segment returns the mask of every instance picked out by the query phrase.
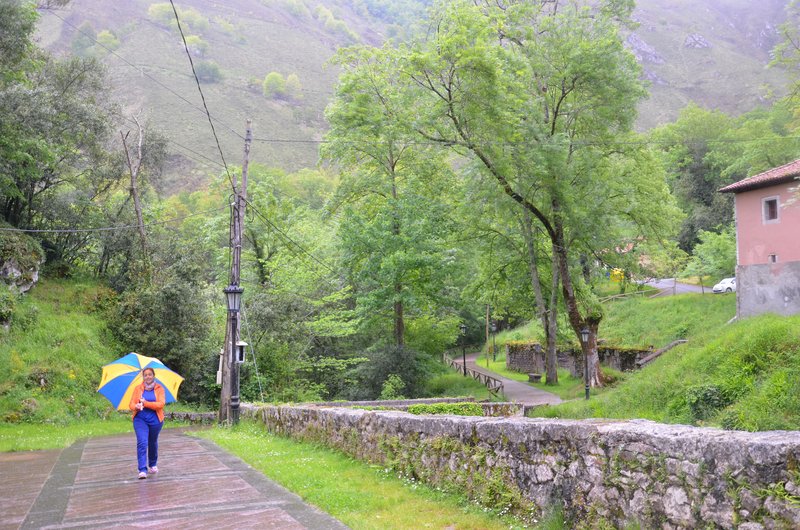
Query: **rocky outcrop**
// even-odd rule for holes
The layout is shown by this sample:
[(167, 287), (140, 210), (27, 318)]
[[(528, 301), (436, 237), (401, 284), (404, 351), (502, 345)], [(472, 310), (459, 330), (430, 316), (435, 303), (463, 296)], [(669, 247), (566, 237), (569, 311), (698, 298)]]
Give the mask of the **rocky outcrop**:
[(636, 33), (631, 33), (626, 40), (626, 44), (640, 63), (664, 64), (665, 60), (663, 56), (656, 51), (653, 47), (648, 44)]
[[(44, 253), (38, 242), (24, 233), (13, 231), (0, 231), (0, 283), (4, 284), (13, 290), (20, 293), (28, 291), (38, 280), (40, 267), (44, 261)], [(1, 224), (5, 228), (11, 228), (7, 224)]]
[(700, 34), (689, 34), (684, 41), (684, 47), (689, 48), (701, 49), (704, 48), (710, 48), (711, 44)]
[(574, 523), (590, 527), (640, 525), (644, 528), (800, 528), (800, 497), (798, 493), (800, 450), (800, 432), (746, 433), (640, 421), (508, 419), (444, 416), (415, 416), (400, 412), (383, 412), (336, 408), (270, 406), (243, 409), (243, 413), (263, 422), (269, 431), (299, 439), (323, 443), (358, 458), (390, 468), (406, 477), (441, 487), (454, 487), (476, 499), (505, 499), (512, 512), (533, 518), (557, 504)]

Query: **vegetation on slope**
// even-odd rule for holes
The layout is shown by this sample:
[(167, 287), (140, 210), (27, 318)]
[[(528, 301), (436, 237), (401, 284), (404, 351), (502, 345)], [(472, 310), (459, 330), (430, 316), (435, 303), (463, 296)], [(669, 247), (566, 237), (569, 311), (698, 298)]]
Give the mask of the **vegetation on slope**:
[(96, 392), (102, 366), (123, 353), (108, 332), (106, 324), (100, 313), (103, 306), (109, 299), (110, 292), (93, 282), (50, 280), (38, 284), (18, 305), (10, 330), (0, 336), (0, 421), (62, 424), (77, 420), (100, 419), (115, 415), (114, 410), (106, 400)]
[(800, 317), (760, 316), (725, 325), (731, 313), (733, 296), (691, 296), (624, 302), (610, 310), (605, 332), (615, 337), (629, 337), (621, 343), (635, 344), (636, 339), (662, 344), (667, 340), (687, 338), (688, 342), (669, 351), (641, 370), (627, 375), (618, 386), (587, 401), (577, 400), (536, 412), (544, 416), (580, 418), (596, 417), (613, 418), (640, 418), (669, 423), (684, 423), (754, 431), (781, 429), (800, 430)]
[[(377, 45), (387, 38), (406, 38), (412, 24), (423, 16), (430, 0), (324, 0), (239, 0), (220, 3), (188, 0), (178, 7), (196, 67), (214, 75), (204, 78), (204, 93), (213, 115), (219, 120), (218, 132), (228, 160), (241, 152), (244, 119), (253, 118), (257, 137), (281, 140), (260, 142), (252, 151), (253, 159), (292, 171), (316, 165), (319, 136), (326, 128), (322, 112), (333, 92), (337, 70), (326, 65), (337, 48), (358, 42)], [(774, 28), (784, 20), (782, 0), (710, 2), (673, 1), (639, 0), (636, 9), (637, 28), (634, 48), (651, 84), (651, 97), (640, 106), (639, 129), (644, 130), (677, 118), (677, 112), (693, 100), (702, 106), (737, 114), (761, 105), (774, 93), (783, 93), (787, 80), (782, 69), (766, 69), (770, 50), (780, 39)], [(119, 3), (113, 11), (105, 8), (103, 0), (73, 0), (64, 10), (44, 11), (39, 33), (43, 46), (58, 53), (69, 52), (97, 57), (108, 65), (118, 96), (129, 106), (151, 116), (160, 130), (175, 141), (171, 172), (185, 181), (172, 183), (177, 189), (193, 188), (208, 177), (196, 168), (220, 168), (196, 153), (213, 154), (216, 146), (204, 122), (191, 73), (168, 3), (151, 1)], [(262, 95), (261, 82), (273, 71), (285, 76), (296, 74), (302, 85), (301, 98), (273, 100)], [(685, 44), (689, 35), (700, 35), (708, 47), (690, 47)], [(177, 98), (167, 87), (184, 96), (199, 108)]]

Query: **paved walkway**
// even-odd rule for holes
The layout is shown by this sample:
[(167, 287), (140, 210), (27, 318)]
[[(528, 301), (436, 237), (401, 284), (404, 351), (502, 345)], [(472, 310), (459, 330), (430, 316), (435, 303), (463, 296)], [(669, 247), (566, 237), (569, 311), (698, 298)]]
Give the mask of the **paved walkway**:
[[(506, 378), (479, 365), (475, 362), (480, 352), (466, 354), (466, 363), (468, 368), (493, 377), (499, 379), (503, 382), (503, 393), (508, 401), (519, 403), (526, 406), (531, 406), (557, 404), (562, 402), (561, 398), (556, 395), (532, 386), (525, 383)], [(461, 358), (456, 358), (457, 364), (462, 365)]]
[(188, 529), (192, 528), (309, 530), (347, 529), (343, 524), (317, 509), (306, 504), (297, 496), (274, 483), (236, 457), (225, 452), (210, 441), (189, 436), (179, 429), (165, 429), (160, 436), (160, 473), (145, 480), (136, 479), (135, 438), (133, 434), (79, 440), (65, 450), (0, 453), (0, 529), (23, 528), (155, 528)]

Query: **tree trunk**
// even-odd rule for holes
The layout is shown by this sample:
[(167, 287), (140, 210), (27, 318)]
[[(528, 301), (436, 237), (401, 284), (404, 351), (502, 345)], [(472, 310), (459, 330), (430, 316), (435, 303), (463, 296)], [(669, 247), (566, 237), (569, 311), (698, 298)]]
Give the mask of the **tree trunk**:
[(142, 150), (143, 140), (143, 130), (137, 118), (134, 116), (134, 120), (137, 125), (138, 129), (137, 157), (135, 163), (132, 159), (126, 143), (127, 134), (120, 132), (130, 175), (130, 193), (133, 198), (139, 233), (142, 253), (142, 259), (145, 266), (145, 270), (149, 272), (149, 260), (142, 210), (138, 188), (138, 176), (141, 166), (143, 158)]
[[(395, 344), (400, 347), (404, 346), (404, 328), (403, 305), (402, 301), (396, 301), (394, 304), (394, 332)], [(399, 284), (395, 286), (395, 290), (398, 295), (402, 288)]]
[(558, 383), (555, 341), (556, 325), (555, 318), (549, 318), (550, 313), (555, 315), (554, 306), (550, 305), (549, 310), (542, 291), (540, 278), (536, 264), (537, 259), (534, 236), (532, 225), (532, 219), (529, 211), (523, 208), (523, 218), (521, 224), (522, 230), (528, 253), (528, 266), (532, 289), (534, 293), (536, 312), (545, 332), (547, 347), (545, 354), (546, 385), (554, 385)]
[[(599, 360), (597, 349), (596, 335), (602, 316), (598, 315), (589, 315), (585, 317), (581, 315), (571, 278), (569, 274), (569, 263), (560, 204), (553, 198), (552, 205), (554, 216), (553, 228), (555, 237), (553, 242), (554, 252), (557, 257), (559, 272), (561, 279), (562, 290), (567, 309), (568, 317), (572, 328), (581, 345), (584, 355), (588, 358), (589, 370), (589, 385), (595, 387), (603, 387), (602, 375), (600, 371)], [(589, 329), (589, 340), (584, 344), (581, 335), (583, 329)]]
[(558, 298), (559, 276), (556, 253), (553, 253), (551, 263), (552, 272), (551, 283), (551, 295), (547, 323), (547, 347), (545, 360), (546, 372), (547, 375), (546, 384), (553, 385), (558, 384), (557, 373), (558, 364), (556, 340), (557, 336), (557, 322), (558, 312), (557, 308)]

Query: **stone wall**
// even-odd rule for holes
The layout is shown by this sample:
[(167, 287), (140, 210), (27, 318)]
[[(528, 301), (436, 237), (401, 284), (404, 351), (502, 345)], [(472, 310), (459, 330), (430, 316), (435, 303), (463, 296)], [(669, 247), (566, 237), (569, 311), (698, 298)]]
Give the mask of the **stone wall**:
[(596, 527), (606, 522), (618, 528), (636, 522), (644, 528), (800, 528), (800, 432), (746, 433), (640, 421), (508, 419), (443, 416), (416, 416), (401, 412), (332, 408), (272, 406), (263, 408), (243, 407), (243, 415), (261, 420), (271, 432), (326, 444), (362, 460), (383, 465), (406, 477), (439, 487), (456, 489), (488, 505), (498, 505), (533, 521), (551, 506), (560, 505), (571, 522)]
[(506, 367), (510, 369), (525, 373), (544, 373), (544, 352), (543, 348), (540, 344), (531, 342), (508, 342), (505, 346)]
[(782, 263), (742, 266), (737, 267), (737, 313), (740, 318), (766, 313), (774, 313), (787, 316), (796, 314), (800, 314), (800, 261)]
[[(545, 352), (542, 346), (537, 343), (514, 342), (506, 344), (506, 368), (525, 373), (543, 373)], [(598, 349), (598, 355), (602, 364), (620, 371), (631, 371), (639, 368), (638, 361), (651, 354), (653, 350), (635, 349), (600, 345)], [(569, 350), (560, 350), (558, 354), (558, 365), (563, 368), (568, 369), (573, 377), (583, 377), (583, 356), (581, 351)]]

